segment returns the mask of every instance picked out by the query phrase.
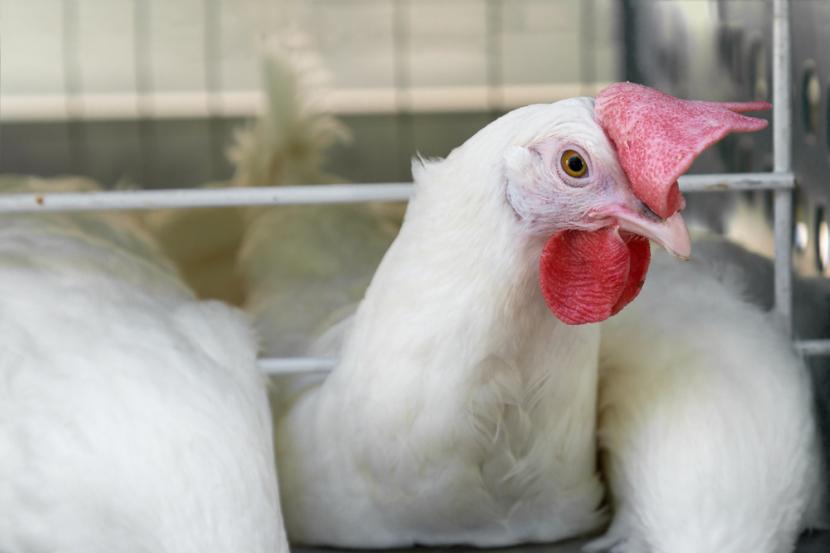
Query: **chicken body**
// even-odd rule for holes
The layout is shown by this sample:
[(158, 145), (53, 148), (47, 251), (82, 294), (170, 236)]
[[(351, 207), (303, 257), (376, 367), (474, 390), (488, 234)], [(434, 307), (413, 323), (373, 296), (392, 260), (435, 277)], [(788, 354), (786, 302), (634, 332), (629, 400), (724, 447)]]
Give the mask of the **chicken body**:
[[(536, 157), (517, 145), (541, 139), (560, 115), (588, 117), (591, 102), (585, 99), (547, 106), (535, 106), (514, 112), (486, 128), (443, 161), (415, 165), (416, 192), (409, 205), (403, 227), (375, 275), (346, 335), (340, 364), (321, 385), (311, 387), (282, 409), (275, 436), (288, 535), (298, 542), (357, 547), (384, 547), (456, 543), (485, 546), (552, 541), (600, 529), (606, 519), (600, 508), (603, 492), (596, 469), (594, 438), (599, 332), (598, 326), (568, 326), (550, 315), (537, 284), (539, 255), (545, 239), (528, 232), (505, 201), (502, 174), (515, 169), (514, 182), (531, 177)], [(506, 148), (517, 157), (504, 162)]]
[[(10, 553), (40, 552), (248, 552), (271, 553), (288, 551), (281, 522), (273, 460), (271, 425), (264, 384), (255, 364), (256, 340), (244, 315), (219, 303), (197, 301), (153, 243), (124, 215), (5, 216), (0, 221), (0, 284), (4, 291), (0, 303), (0, 550)], [(33, 180), (3, 187), (43, 191), (80, 187), (77, 181), (53, 184)]]
[(629, 308), (602, 324), (599, 412), (599, 437), (606, 476), (614, 498), (615, 520), (606, 535), (587, 550), (620, 553), (678, 553), (703, 551), (789, 553), (802, 529), (819, 523), (824, 480), (808, 372), (775, 319), (743, 298), (757, 295), (746, 288), (747, 274), (736, 261), (736, 247), (722, 241), (695, 244), (696, 257), (682, 265), (658, 253), (642, 294)]
[[(785, 335), (705, 264), (656, 261), (649, 293), (605, 325), (566, 326), (547, 311), (537, 281), (551, 258), (539, 260), (544, 241), (534, 230), (593, 232), (591, 215), (604, 208), (593, 203), (591, 186), (557, 179), (557, 162), (569, 146), (586, 152), (602, 198), (627, 197), (611, 145), (597, 131), (590, 99), (580, 99), (517, 110), (487, 127), (443, 161), (415, 165), (416, 191), (397, 239), (388, 251), (344, 337), (341, 363), (323, 383), (307, 387), (293, 403), (278, 410), (277, 450), (288, 534), (299, 542), (359, 547), (460, 543), (489, 546), (561, 539), (598, 530), (605, 520), (595, 450), (597, 401), (601, 407), (599, 432), (616, 511), (610, 532), (591, 547), (616, 553), (677, 553), (705, 551), (783, 553), (792, 548), (799, 532), (814, 522), (820, 500), (820, 463), (807, 376)], [(681, 246), (669, 217), (648, 234)], [(579, 297), (591, 303), (605, 290), (577, 288), (554, 301)], [(656, 219), (655, 214), (634, 201), (638, 228), (642, 231)], [(568, 274), (602, 277), (586, 257), (584, 268)]]

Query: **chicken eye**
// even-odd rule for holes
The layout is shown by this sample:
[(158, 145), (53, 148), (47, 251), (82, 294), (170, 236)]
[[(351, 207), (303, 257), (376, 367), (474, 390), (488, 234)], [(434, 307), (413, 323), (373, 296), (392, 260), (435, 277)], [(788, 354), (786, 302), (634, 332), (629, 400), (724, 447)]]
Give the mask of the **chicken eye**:
[(580, 154), (573, 150), (567, 150), (562, 154), (561, 161), (562, 168), (570, 177), (579, 178), (586, 176), (587, 172), (587, 164)]

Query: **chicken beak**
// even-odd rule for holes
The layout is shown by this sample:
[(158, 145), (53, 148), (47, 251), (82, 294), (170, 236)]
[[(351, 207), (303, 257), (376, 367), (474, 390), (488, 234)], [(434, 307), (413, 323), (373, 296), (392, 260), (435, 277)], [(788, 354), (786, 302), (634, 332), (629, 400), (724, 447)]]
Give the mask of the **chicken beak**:
[(659, 244), (676, 257), (683, 259), (688, 259), (691, 253), (691, 240), (684, 220), (679, 212), (675, 213), (666, 219), (662, 219), (649, 210), (636, 212), (626, 208), (622, 208), (613, 212), (613, 217), (617, 220), (620, 229), (645, 237)]

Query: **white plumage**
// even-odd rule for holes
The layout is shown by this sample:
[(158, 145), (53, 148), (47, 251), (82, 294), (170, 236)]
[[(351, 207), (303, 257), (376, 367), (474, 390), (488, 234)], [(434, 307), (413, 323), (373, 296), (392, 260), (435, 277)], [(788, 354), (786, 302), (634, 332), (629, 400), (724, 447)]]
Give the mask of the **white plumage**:
[(788, 553), (803, 527), (820, 523), (824, 480), (812, 410), (813, 399), (806, 370), (774, 318), (744, 300), (748, 274), (735, 261), (735, 246), (710, 240), (690, 262), (682, 264), (658, 254), (641, 296), (628, 308), (603, 324), (601, 346), (599, 436), (605, 472), (615, 499), (615, 520), (608, 534), (587, 550), (610, 550), (616, 553), (753, 552)]
[[(399, 235), (385, 256), (355, 316), (345, 328), (341, 363), (321, 385), (310, 384), (291, 405), (278, 405), (276, 442), (287, 528), (291, 538), (304, 543), (376, 547), (458, 543), (486, 546), (555, 540), (599, 530), (606, 520), (595, 441), (599, 435), (614, 507), (614, 522), (606, 538), (594, 542), (592, 549), (626, 553), (734, 552), (783, 553), (791, 549), (799, 531), (816, 520), (820, 496), (820, 464), (806, 373), (786, 337), (765, 314), (741, 300), (725, 265), (658, 259), (643, 297), (605, 325), (567, 326), (551, 316), (538, 288), (541, 235), (567, 228), (590, 230), (597, 196), (625, 197), (614, 183), (625, 183), (612, 148), (593, 119), (591, 100), (579, 99), (517, 110), (487, 127), (443, 161), (415, 163), (416, 192)], [(574, 191), (538, 164), (554, 158), (569, 143), (589, 153), (593, 170), (606, 177), (601, 188)], [(666, 239), (678, 230), (660, 227), (650, 235)]]
[[(544, 304), (537, 284), (539, 252), (545, 239), (528, 230), (506, 203), (503, 174), (515, 170), (514, 179), (533, 178), (537, 162), (523, 147), (553, 134), (578, 139), (599, 163), (614, 164), (609, 144), (590, 116), (591, 102), (583, 99), (517, 110), (486, 128), (443, 161), (415, 165), (416, 189), (399, 236), (382, 261), (346, 337), (341, 363), (322, 385), (304, 393), (278, 423), (276, 439), (287, 528), (293, 539), (304, 542), (357, 546), (401, 546), (416, 543), (468, 543), (485, 546), (560, 539), (600, 528), (606, 519), (600, 509), (603, 492), (595, 463), (594, 435), (599, 328), (595, 326), (568, 327), (555, 319)], [(590, 197), (575, 200), (590, 206)]]
[[(216, 302), (199, 302), (128, 215), (84, 215), (44, 216), (5, 216), (0, 221), (0, 371), (0, 548), (7, 553), (44, 552), (250, 552), (273, 553), (287, 551), (280, 515), (273, 461), (270, 418), (263, 381), (255, 366), (256, 340), (243, 314)], [(90, 183), (21, 180), (5, 182), (4, 191), (90, 188)]]

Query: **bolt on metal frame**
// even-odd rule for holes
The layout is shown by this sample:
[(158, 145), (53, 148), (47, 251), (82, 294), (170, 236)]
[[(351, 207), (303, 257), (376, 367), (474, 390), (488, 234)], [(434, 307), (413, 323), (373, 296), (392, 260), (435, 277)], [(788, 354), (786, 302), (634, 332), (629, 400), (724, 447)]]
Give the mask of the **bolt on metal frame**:
[[(372, 184), (284, 186), (244, 188), (150, 190), (40, 194), (0, 194), (0, 213), (35, 213), (39, 212), (160, 209), (262, 205), (285, 205), (406, 201), (412, 193), (412, 184), (396, 182)], [(774, 194), (775, 276), (775, 298), (774, 311), (788, 332), (792, 333), (792, 192), (795, 182), (791, 164), (791, 132), (792, 112), (790, 88), (791, 77), (789, 0), (773, 0), (773, 143), (774, 171), (770, 173), (715, 174), (683, 176), (679, 182), (681, 191), (688, 193), (745, 190), (772, 190)], [(306, 372), (327, 372), (335, 367), (337, 360), (329, 357), (293, 357), (289, 358), (263, 358), (258, 361), (260, 369), (267, 374), (288, 374)], [(830, 339), (796, 342), (796, 348), (804, 355), (830, 354)]]

